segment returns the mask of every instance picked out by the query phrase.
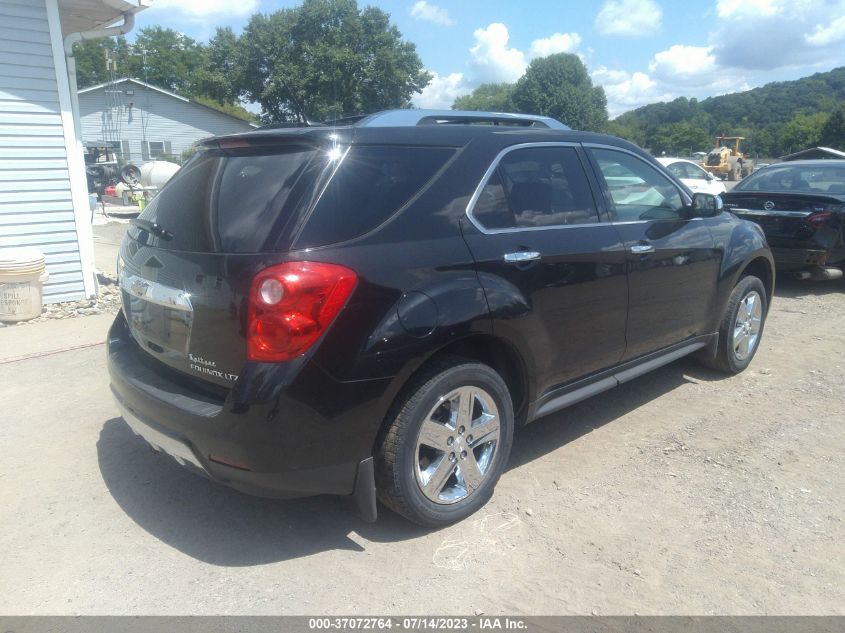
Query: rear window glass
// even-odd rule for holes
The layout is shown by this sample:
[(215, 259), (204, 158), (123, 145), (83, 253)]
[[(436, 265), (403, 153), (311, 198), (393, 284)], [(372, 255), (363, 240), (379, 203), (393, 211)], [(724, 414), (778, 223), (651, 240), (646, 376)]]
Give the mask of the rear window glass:
[(184, 165), (142, 212), (139, 218), (155, 222), (172, 234), (173, 238), (165, 241), (133, 227), (132, 236), (163, 249), (185, 251), (238, 253), (259, 252), (272, 246), (279, 231), (292, 215), (302, 195), (313, 186), (320, 166), (315, 166), (317, 151), (310, 147), (297, 146), (288, 148), (237, 155), (226, 155), (221, 152), (202, 152)]
[(819, 194), (845, 194), (845, 166), (837, 165), (799, 164), (791, 165), (787, 163), (782, 165), (767, 167), (753, 174), (734, 187), (734, 191), (757, 191), (786, 193), (793, 192)]
[(316, 206), (297, 241), (297, 247), (301, 248), (325, 245), (349, 240), (364, 234), (383, 223), (417, 194), (455, 152), (449, 148), (376, 146), (352, 146)]

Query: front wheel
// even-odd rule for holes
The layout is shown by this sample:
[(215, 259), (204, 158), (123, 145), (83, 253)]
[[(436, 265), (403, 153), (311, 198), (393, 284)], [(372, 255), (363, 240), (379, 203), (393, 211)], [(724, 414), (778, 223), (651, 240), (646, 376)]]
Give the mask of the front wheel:
[(382, 503), (411, 521), (427, 527), (441, 527), (465, 518), (479, 509), (488, 501), (509, 457), (514, 427), (512, 401), (506, 385), (498, 373), (488, 366), (459, 359), (447, 359), (428, 368), (406, 389), (394, 419), (383, 440), (376, 459), (377, 492)]
[(759, 348), (768, 309), (765, 289), (761, 280), (753, 276), (746, 276), (739, 281), (730, 295), (719, 330), (718, 350), (715, 357), (703, 360), (705, 364), (715, 369), (732, 374), (740, 373), (748, 366)]
[(732, 181), (738, 181), (742, 179), (741, 172), (741, 167), (737, 164), (732, 167), (730, 171), (730, 175), (729, 180)]

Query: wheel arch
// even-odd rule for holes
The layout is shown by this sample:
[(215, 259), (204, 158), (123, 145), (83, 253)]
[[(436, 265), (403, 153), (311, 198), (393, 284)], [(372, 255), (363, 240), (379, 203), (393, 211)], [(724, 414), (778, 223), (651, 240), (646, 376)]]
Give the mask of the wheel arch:
[(529, 388), (527, 371), (522, 357), (516, 349), (506, 341), (491, 334), (483, 333), (475, 333), (441, 346), (408, 371), (401, 373), (400, 384), (390, 391), (395, 394), (386, 408), (386, 413), (377, 432), (373, 447), (374, 454), (378, 449), (397, 412), (397, 407), (408, 395), (408, 386), (414, 383), (415, 378), (432, 364), (446, 357), (458, 357), (490, 366), (501, 376), (508, 388), (513, 402), (515, 424), (520, 425), (525, 422), (529, 401)]
[(773, 264), (765, 257), (761, 255), (751, 259), (742, 267), (737, 276), (734, 285), (745, 276), (753, 275), (761, 279), (766, 290), (766, 297), (767, 305), (770, 306), (774, 294), (775, 274), (775, 270)]

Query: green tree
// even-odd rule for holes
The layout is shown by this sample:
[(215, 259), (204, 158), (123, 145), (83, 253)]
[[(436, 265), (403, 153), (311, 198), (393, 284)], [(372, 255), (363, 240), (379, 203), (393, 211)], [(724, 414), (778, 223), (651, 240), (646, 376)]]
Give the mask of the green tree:
[(594, 86), (582, 61), (575, 54), (561, 53), (533, 60), (523, 76), (518, 80), (513, 93), (513, 101), (520, 112), (550, 116), (559, 120), (573, 128), (587, 130), (602, 131), (608, 123), (607, 102), (603, 88)]
[(119, 77), (125, 76), (129, 52), (129, 47), (124, 36), (114, 38), (103, 38), (83, 41), (75, 43), (73, 47), (73, 54), (76, 64), (76, 70), (77, 84), (80, 89), (106, 82), (110, 80), (110, 70), (109, 63), (113, 66), (115, 74)]
[(514, 84), (504, 83), (486, 83), (480, 85), (469, 94), (457, 98), (453, 104), (451, 109), (460, 110), (476, 110), (502, 112), (509, 112), (515, 109), (512, 98), (514, 88)]
[(631, 126), (621, 123), (617, 120), (609, 121), (604, 130), (608, 134), (622, 138), (641, 145), (640, 135), (637, 129)]
[(380, 109), (410, 106), (410, 98), (429, 83), (431, 75), (424, 70), (414, 45), (405, 40), (384, 11), (371, 7), (359, 10), (356, 0), (305, 0), (301, 6), (253, 16), (239, 39), (239, 95), (262, 105), (265, 118), (272, 121), (297, 120), (301, 114), (314, 119), (327, 119), (344, 115), (372, 112)]
[(204, 56), (203, 65), (194, 81), (195, 89), (197, 93), (215, 100), (219, 103), (228, 104), (236, 102), (241, 80), (240, 71), (238, 38), (230, 27), (222, 27), (217, 29), (215, 34), (204, 48), (203, 52)]
[(819, 144), (823, 146), (841, 150), (845, 150), (845, 103), (843, 103), (833, 112), (821, 130)]
[(142, 79), (153, 85), (187, 96), (199, 94), (199, 83), (206, 60), (205, 50), (202, 44), (183, 34), (171, 29), (153, 25), (140, 30), (129, 52), (127, 67), (129, 77)]
[(823, 128), (827, 122), (829, 117), (826, 113), (820, 112), (812, 114), (798, 114), (786, 123), (781, 129), (779, 143), (779, 150), (781, 154), (787, 154), (819, 145)]
[[(617, 118), (614, 123), (634, 133), (636, 142), (650, 148), (663, 125), (686, 122), (706, 130), (713, 136), (725, 134), (736, 134), (748, 137), (743, 146), (745, 150), (759, 157), (775, 157), (823, 142), (828, 143), (836, 140), (836, 136), (822, 135), (818, 126), (824, 117), (813, 117), (813, 115), (835, 112), (845, 100), (845, 68), (838, 68), (793, 81), (773, 83), (747, 91), (707, 98), (699, 102), (681, 97), (671, 102), (650, 104), (626, 113)], [(835, 130), (835, 121), (828, 124)]]
[(222, 112), (252, 123), (258, 123), (259, 119), (256, 115), (247, 110), (240, 104), (226, 101), (222, 102), (210, 97), (199, 95), (195, 95), (192, 99), (198, 103), (202, 104)]
[(708, 132), (703, 128), (683, 121), (655, 127), (645, 145), (655, 154), (666, 154), (672, 156), (686, 156), (696, 151), (706, 151), (710, 149), (712, 141)]

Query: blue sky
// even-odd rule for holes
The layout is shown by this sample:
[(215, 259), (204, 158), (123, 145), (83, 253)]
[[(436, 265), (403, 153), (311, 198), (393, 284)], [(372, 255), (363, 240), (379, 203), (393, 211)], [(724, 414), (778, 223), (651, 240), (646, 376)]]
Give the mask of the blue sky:
[[(586, 64), (594, 82), (605, 87), (611, 117), (643, 104), (683, 96), (700, 98), (755, 87), (771, 81), (791, 79), (845, 65), (845, 0), (712, 0), (688, 2), (661, 0), (376, 0), (359, 2), (360, 7), (370, 3), (387, 11), (405, 38), (415, 43), (425, 67), (435, 75), (431, 85), (413, 100), (419, 107), (449, 107), (455, 98), (485, 81), (515, 81), (534, 57), (560, 52), (577, 53)], [(267, 12), (299, 4), (289, 0), (153, 0), (153, 6), (138, 15), (136, 29), (155, 24), (170, 27), (203, 41), (213, 34), (215, 26), (230, 26), (239, 32), (254, 12)]]

